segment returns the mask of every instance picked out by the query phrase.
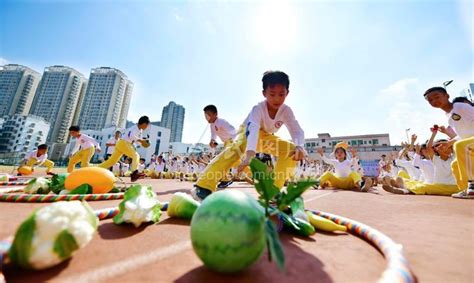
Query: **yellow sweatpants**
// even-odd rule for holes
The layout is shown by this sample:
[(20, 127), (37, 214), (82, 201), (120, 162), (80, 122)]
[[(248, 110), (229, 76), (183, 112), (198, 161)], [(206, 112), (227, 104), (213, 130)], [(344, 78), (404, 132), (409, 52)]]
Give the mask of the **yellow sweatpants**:
[[(197, 181), (196, 185), (203, 188), (215, 191), (218, 183), (227, 173), (229, 169), (239, 164), (241, 157), (245, 155), (247, 140), (244, 127), (241, 127), (235, 141), (228, 147), (227, 147), (209, 163)], [(281, 189), (284, 185), (285, 182), (294, 172), (297, 162), (293, 160), (289, 153), (296, 147), (293, 143), (284, 140), (274, 135), (261, 131), (260, 130), (257, 146), (257, 152), (267, 153), (277, 157), (278, 159), (276, 163), (274, 172), (275, 176), (275, 185)]]
[(474, 181), (474, 137), (470, 137), (472, 138), (463, 139), (455, 143), (453, 147), (456, 159), (451, 164), (452, 171), (456, 179), (457, 184), (460, 189), (463, 190), (467, 189), (468, 185), (468, 181)]
[(339, 177), (335, 176), (335, 174), (331, 172), (326, 172), (319, 178), (320, 184), (323, 184), (327, 183), (330, 187), (333, 187), (339, 189), (353, 189), (355, 188), (355, 184), (361, 181), (361, 175), (356, 172), (352, 172), (346, 177)]
[[(43, 166), (47, 168), (46, 173), (50, 173), (54, 166), (54, 162), (48, 159), (47, 159), (42, 163), (42, 167)], [(31, 166), (31, 167), (37, 164), (38, 162), (39, 161), (35, 158), (31, 158), (26, 162), (26, 166)]]
[(398, 173), (398, 177), (399, 177), (410, 180), (411, 178), (409, 174), (405, 171), (404, 170), (400, 170)]
[(81, 163), (81, 168), (86, 167), (88, 167), (90, 163), (90, 160), (94, 154), (95, 150), (94, 146), (91, 147), (86, 149), (80, 150), (70, 157), (69, 160), (67, 170), (68, 173), (72, 172), (75, 168), (76, 164)]
[(409, 182), (405, 182), (405, 187), (411, 192), (418, 195), (435, 195), (450, 196), (455, 193), (459, 192), (460, 190), (457, 185), (437, 184), (427, 184), (416, 181), (413, 181)]
[(106, 168), (106, 169), (111, 167), (120, 160), (120, 158), (124, 155), (128, 157), (132, 158), (131, 168), (131, 172), (137, 170), (140, 157), (139, 155), (132, 144), (124, 140), (120, 139), (121, 140), (118, 140), (116, 144), (113, 152), (111, 156), (107, 160), (100, 164), (98, 166), (102, 168)]

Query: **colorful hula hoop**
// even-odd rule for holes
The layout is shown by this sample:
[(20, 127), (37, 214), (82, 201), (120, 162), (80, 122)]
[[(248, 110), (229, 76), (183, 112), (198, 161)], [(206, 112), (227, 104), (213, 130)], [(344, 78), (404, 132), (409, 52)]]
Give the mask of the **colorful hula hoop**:
[(118, 193), (96, 194), (78, 194), (66, 195), (44, 194), (24, 194), (4, 193), (0, 193), (0, 202), (23, 202), (32, 203), (51, 202), (64, 201), (83, 200), (90, 201), (113, 200), (122, 199), (124, 194), (125, 193)]
[[(331, 220), (338, 224), (348, 227), (348, 232), (365, 240), (371, 243), (383, 254), (387, 261), (387, 266), (378, 282), (383, 283), (415, 283), (416, 279), (410, 268), (409, 264), (402, 252), (401, 245), (397, 244), (387, 236), (375, 229), (362, 223), (340, 216), (316, 210), (308, 210), (317, 215)], [(119, 213), (119, 209), (115, 207), (100, 209), (94, 211), (97, 217), (101, 220), (112, 218)], [(12, 236), (10, 238), (0, 241), (0, 260), (8, 251), (12, 243)], [(168, 207), (168, 202), (163, 202), (161, 210), (166, 211)], [(88, 196), (86, 195), (68, 195), (73, 197)], [(66, 197), (67, 195), (62, 195), (59, 197)], [(2, 275), (0, 271), (0, 283)], [(117, 194), (106, 194), (109, 195), (119, 195)], [(36, 196), (34, 195), (26, 195), (29, 196)], [(36, 201), (28, 201), (31, 202), (38, 202)]]
[(18, 180), (20, 181), (12, 181), (4, 182), (0, 182), (0, 186), (17, 186), (28, 185), (28, 183), (32, 180), (20, 180), (22, 181)]
[(389, 282), (412, 283), (417, 281), (411, 270), (410, 266), (402, 251), (402, 246), (396, 243), (386, 235), (375, 229), (362, 223), (343, 217), (337, 215), (315, 210), (308, 210), (315, 214), (328, 219), (336, 223), (347, 227), (348, 232), (369, 242), (375, 246), (383, 255), (387, 259), (387, 264), (386, 268), (378, 282), (388, 283)]

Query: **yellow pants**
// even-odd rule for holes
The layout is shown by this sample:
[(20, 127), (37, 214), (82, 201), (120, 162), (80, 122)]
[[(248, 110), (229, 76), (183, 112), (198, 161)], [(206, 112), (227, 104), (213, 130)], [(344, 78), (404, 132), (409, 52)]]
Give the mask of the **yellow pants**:
[(398, 173), (398, 177), (399, 177), (410, 180), (411, 178), (409, 174), (405, 171), (404, 170), (400, 170)]
[(416, 181), (412, 181), (408, 182), (405, 181), (405, 187), (411, 192), (418, 195), (435, 195), (450, 196), (455, 193), (459, 192), (460, 190), (457, 185), (437, 184), (427, 184)]
[(102, 168), (109, 168), (119, 161), (122, 156), (124, 155), (128, 157), (132, 158), (131, 168), (131, 172), (137, 170), (140, 157), (139, 155), (132, 144), (124, 140), (120, 139), (121, 140), (118, 140), (116, 144), (113, 152), (111, 156), (107, 160), (100, 164), (98, 166)]
[[(43, 166), (47, 168), (46, 173), (50, 173), (54, 166), (54, 162), (48, 159), (47, 159), (42, 163), (42, 167)], [(31, 167), (37, 164), (38, 162), (39, 161), (35, 158), (31, 158), (26, 162), (26, 166), (30, 166)]]
[(470, 137), (472, 138), (463, 139), (455, 143), (453, 147), (456, 159), (451, 164), (452, 171), (456, 179), (457, 184), (460, 189), (463, 190), (467, 189), (468, 185), (468, 181), (474, 181), (474, 137)]
[(320, 184), (323, 184), (328, 183), (329, 186), (332, 187), (339, 189), (353, 189), (355, 188), (355, 184), (361, 181), (361, 175), (355, 172), (351, 172), (348, 177), (339, 177), (335, 176), (335, 174), (331, 172), (325, 172), (320, 178)]
[(96, 148), (92, 146), (92, 147), (85, 149), (81, 150), (77, 152), (69, 158), (69, 160), (67, 170), (68, 173), (72, 172), (75, 168), (76, 164), (81, 163), (81, 168), (86, 167), (88, 167), (90, 163), (90, 160), (94, 154)]
[[(241, 157), (245, 155), (247, 140), (244, 127), (241, 127), (239, 131), (238, 135), (233, 143), (227, 147), (209, 163), (197, 181), (196, 185), (210, 190), (215, 192), (218, 182), (226, 176), (226, 175), (230, 168), (237, 166), (240, 162)], [(260, 130), (257, 146), (257, 152), (266, 153), (278, 157), (275, 167), (275, 184), (278, 188), (282, 188), (285, 182), (294, 172), (297, 162), (291, 159), (290, 152), (294, 150), (295, 145), (276, 136)]]

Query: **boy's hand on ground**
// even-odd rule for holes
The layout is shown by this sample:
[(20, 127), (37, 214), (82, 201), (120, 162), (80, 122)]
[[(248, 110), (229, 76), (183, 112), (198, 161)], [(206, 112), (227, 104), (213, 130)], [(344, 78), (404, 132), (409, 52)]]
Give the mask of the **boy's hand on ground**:
[(247, 158), (243, 160), (238, 167), (238, 173), (241, 173), (245, 168), (245, 167), (249, 166), (250, 162), (251, 161), (247, 159), (249, 158)]

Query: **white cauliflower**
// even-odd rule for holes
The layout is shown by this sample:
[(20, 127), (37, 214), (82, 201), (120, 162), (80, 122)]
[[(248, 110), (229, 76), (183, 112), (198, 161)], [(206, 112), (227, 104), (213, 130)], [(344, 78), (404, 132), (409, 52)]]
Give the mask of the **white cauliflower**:
[(143, 222), (158, 222), (161, 215), (161, 206), (155, 193), (150, 186), (135, 185), (128, 189), (124, 195), (124, 200), (119, 205), (120, 212), (114, 217), (113, 221), (117, 224), (128, 223), (132, 223), (135, 227), (139, 227)]
[(50, 192), (50, 188), (49, 188), (51, 181), (48, 179), (41, 177), (37, 177), (39, 178), (32, 179), (24, 189), (24, 192), (28, 194), (46, 194)]
[(69, 258), (76, 250), (85, 246), (90, 242), (97, 229), (98, 223), (98, 219), (92, 210), (86, 202), (71, 201), (69, 202), (57, 202), (43, 208), (35, 212), (25, 221), (20, 226), (16, 233), (15, 238), (9, 253), (12, 262), (26, 268), (39, 269), (43, 269), (51, 267)]

